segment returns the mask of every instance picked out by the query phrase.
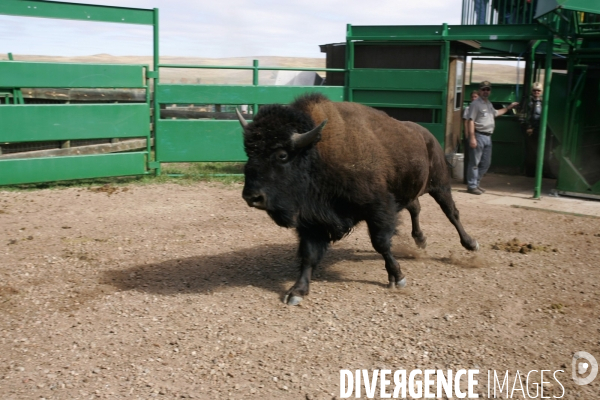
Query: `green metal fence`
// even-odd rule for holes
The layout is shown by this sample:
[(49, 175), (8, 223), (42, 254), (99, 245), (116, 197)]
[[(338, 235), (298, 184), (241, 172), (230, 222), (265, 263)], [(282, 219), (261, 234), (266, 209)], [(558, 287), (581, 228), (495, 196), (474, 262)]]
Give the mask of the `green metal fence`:
[[(42, 105), (20, 104), (6, 104), (0, 106), (0, 143), (38, 142), (51, 140), (66, 141), (88, 139), (105, 139), (146, 138), (147, 150), (120, 154), (108, 154), (22, 159), (0, 159), (0, 184), (15, 184), (124, 175), (147, 174), (146, 161), (150, 153), (150, 117), (149, 102), (140, 104), (46, 104)], [(79, 88), (148, 88), (146, 80), (147, 66), (32, 63), (24, 63), (16, 61), (0, 61), (0, 87)]]
[[(33, 63), (14, 61), (1, 61), (0, 66), (0, 88), (134, 88), (146, 90), (146, 104), (61, 104), (41, 105), (23, 104), (22, 99), (13, 99), (12, 104), (0, 104), (0, 143), (36, 142), (50, 140), (65, 141), (87, 139), (102, 139), (141, 138), (146, 140), (146, 150), (115, 154), (102, 154), (12, 159), (0, 159), (0, 181), (1, 185), (114, 176), (148, 174), (147, 164), (150, 154), (150, 128), (149, 67), (142, 65), (104, 65), (44, 63)], [(0, 14), (20, 16), (149, 25), (155, 25), (158, 10), (148, 10), (27, 0), (3, 0), (0, 4)], [(11, 103), (8, 96), (5, 102)]]
[[(557, 187), (562, 191), (600, 195), (599, 135), (598, 106), (600, 55), (600, 4), (591, 0), (538, 0), (534, 13), (535, 0), (463, 0), (463, 26), (346, 26), (346, 64), (341, 68), (318, 69), (325, 72), (345, 73), (345, 86), (259, 86), (258, 73), (267, 70), (287, 70), (291, 68), (251, 66), (200, 66), (159, 64), (158, 10), (98, 6), (35, 0), (1, 0), (0, 14), (34, 17), (149, 25), (153, 27), (153, 65), (118, 65), (31, 63), (10, 60), (0, 62), (0, 148), (5, 143), (139, 138), (145, 141), (146, 149), (124, 153), (27, 158), (0, 158), (0, 185), (123, 175), (160, 173), (160, 163), (207, 161), (245, 161), (239, 122), (233, 116), (223, 119), (223, 112), (211, 119), (171, 119), (162, 113), (167, 105), (208, 104), (228, 107), (231, 114), (233, 106), (248, 105), (247, 118), (251, 118), (262, 104), (287, 103), (300, 94), (311, 91), (322, 92), (335, 101), (350, 100), (376, 107), (399, 119), (412, 120), (428, 128), (444, 146), (449, 134), (449, 115), (459, 110), (461, 98), (456, 94), (451, 102), (453, 66), (449, 60), (466, 56), (526, 59), (525, 91), (541, 68), (545, 69), (544, 102), (554, 113), (543, 112), (541, 125), (540, 148), (543, 152), (546, 120), (559, 142), (557, 153), (561, 160)], [(109, 88), (142, 89), (146, 94), (144, 102), (136, 104), (26, 104), (19, 88)], [(253, 81), (246, 85), (182, 85), (160, 82), (161, 68), (196, 68), (253, 70)], [(495, 136), (495, 165), (522, 163), (523, 147), (517, 116), (500, 118)], [(492, 101), (504, 103), (522, 98), (518, 87), (495, 85)], [(538, 158), (535, 195), (539, 196), (542, 158)], [(553, 57), (556, 64), (567, 70), (566, 75), (557, 74), (552, 82)], [(485, 4), (488, 12), (483, 20), (478, 4)], [(373, 52), (385, 53), (385, 63), (373, 56)], [(467, 84), (461, 93), (468, 93), (471, 88)], [(427, 57), (418, 57), (422, 50)]]
[[(155, 114), (160, 115), (161, 106), (167, 104), (210, 104), (230, 106), (249, 105), (251, 113), (247, 114), (249, 119), (256, 113), (261, 105), (277, 103), (286, 104), (301, 94), (308, 92), (321, 92), (334, 101), (344, 101), (344, 88), (331, 86), (270, 86), (258, 84), (259, 71), (274, 70), (313, 71), (324, 71), (320, 69), (302, 68), (260, 67), (256, 59), (252, 66), (204, 66), (160, 64), (159, 68), (229, 69), (253, 71), (252, 85), (202, 85), (168, 84), (158, 82), (155, 93)], [(236, 117), (231, 120), (201, 119), (175, 120), (160, 118), (156, 119), (156, 162), (155, 167), (159, 168), (159, 163), (205, 161), (245, 161), (246, 157), (243, 148), (242, 132)], [(339, 72), (344, 69), (323, 69), (326, 71)]]
[[(429, 129), (444, 147), (444, 139), (448, 72), (449, 44), (443, 40), (441, 32), (445, 27), (418, 26), (412, 27), (384, 26), (356, 26), (348, 25), (346, 34), (347, 76), (346, 82), (349, 101), (354, 101), (383, 110), (399, 119), (410, 119)], [(415, 65), (403, 59), (392, 59), (379, 62), (370, 53), (377, 54), (379, 50), (401, 53), (402, 49), (410, 51), (410, 46), (430, 46), (429, 53), (433, 60), (425, 65)], [(428, 36), (425, 40), (419, 40), (421, 35)]]
[[(452, 112), (449, 102), (449, 84), (451, 77), (449, 61), (452, 57), (465, 59), (467, 55), (492, 55), (513, 58), (527, 50), (532, 40), (544, 40), (548, 38), (548, 30), (534, 25), (472, 26), (456, 26), (443, 24), (427, 26), (347, 26), (347, 54), (348, 78), (346, 82), (349, 100), (383, 109), (391, 115), (403, 116), (410, 112), (409, 119), (429, 129), (444, 148), (448, 147), (445, 142), (449, 134), (448, 114)], [(506, 130), (506, 134), (497, 135), (500, 141), (499, 150), (500, 157), (495, 160), (496, 166), (518, 166), (523, 163), (522, 139), (516, 137), (521, 131), (513, 129), (514, 121), (509, 122), (507, 117), (500, 124), (500, 131)], [(392, 61), (395, 67), (371, 65), (364, 67), (357, 65), (358, 51), (367, 46), (390, 46), (389, 52), (395, 52), (404, 59), (400, 62)], [(515, 93), (505, 93), (507, 86), (496, 92), (497, 102), (516, 101)], [(419, 49), (430, 48), (429, 52), (408, 57), (408, 45)], [(468, 84), (462, 93), (470, 93)], [(457, 48), (464, 45), (472, 46), (468, 49)], [(510, 153), (522, 158), (510, 158)], [(418, 64), (409, 60), (421, 60)], [(392, 49), (393, 45), (400, 47), (396, 50)]]
[[(114, 176), (136, 175), (159, 173), (161, 163), (189, 161), (245, 161), (240, 125), (237, 120), (196, 119), (170, 119), (161, 117), (161, 109), (167, 104), (251, 105), (253, 115), (262, 104), (288, 103), (300, 94), (311, 91), (322, 92), (335, 101), (344, 100), (344, 88), (321, 86), (301, 87), (279, 86), (262, 86), (258, 84), (258, 73), (262, 70), (292, 70), (292, 68), (259, 67), (257, 62), (248, 67), (171, 65), (159, 65), (158, 30), (158, 9), (152, 10), (28, 0), (1, 0), (0, 14), (21, 16), (150, 25), (153, 26), (153, 68), (142, 65), (112, 65), (22, 62), (18, 61), (0, 61), (0, 143), (23, 143), (53, 141), (72, 141), (86, 139), (105, 139), (118, 140), (130, 138), (145, 138), (146, 150), (122, 153), (3, 159), (0, 155), (0, 185), (4, 185)], [(145, 89), (146, 103), (134, 104), (25, 104), (18, 88), (116, 88)], [(159, 78), (161, 68), (251, 69), (254, 73), (253, 83), (246, 85), (182, 85), (162, 83)], [(345, 69), (329, 69), (333, 72), (343, 72)], [(155, 89), (151, 99), (150, 87)], [(317, 69), (299, 68), (303, 71)]]
[[(557, 189), (559, 193), (600, 198), (600, 115), (598, 111), (600, 107), (600, 75), (597, 68), (590, 68), (574, 55), (567, 73), (554, 73), (552, 80), (552, 97), (549, 104), (548, 123), (558, 140), (558, 145), (555, 151), (560, 161), (560, 165), (557, 181)], [(600, 39), (598, 45), (596, 66), (600, 68)]]

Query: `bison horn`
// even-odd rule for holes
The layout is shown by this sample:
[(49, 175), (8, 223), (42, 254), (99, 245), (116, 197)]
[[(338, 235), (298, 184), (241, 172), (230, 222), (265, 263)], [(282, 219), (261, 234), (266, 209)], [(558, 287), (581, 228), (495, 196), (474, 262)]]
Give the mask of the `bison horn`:
[(236, 108), (236, 113), (240, 123), (244, 129), (246, 129), (248, 125), (248, 123), (244, 118), (237, 107)]
[(294, 133), (291, 139), (293, 144), (295, 148), (300, 148), (305, 147), (309, 145), (315, 141), (319, 135), (326, 124), (328, 120), (324, 120), (320, 125), (310, 131), (303, 133)]

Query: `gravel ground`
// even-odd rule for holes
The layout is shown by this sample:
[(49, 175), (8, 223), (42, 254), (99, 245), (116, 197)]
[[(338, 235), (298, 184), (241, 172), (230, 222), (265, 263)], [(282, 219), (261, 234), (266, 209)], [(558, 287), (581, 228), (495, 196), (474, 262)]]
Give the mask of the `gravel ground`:
[[(468, 202), (466, 193), (454, 192), (465, 229), (482, 244), (479, 253), (469, 253), (460, 246), (457, 233), (430, 197), (422, 198), (422, 228), (429, 241), (427, 250), (418, 250), (410, 237), (409, 216), (402, 212), (402, 225), (394, 249), (409, 282), (406, 289), (389, 291), (382, 258), (372, 250), (364, 224), (332, 247), (312, 283), (310, 295), (297, 308), (282, 304), (282, 295), (294, 282), (297, 272), (295, 232), (277, 227), (264, 212), (248, 208), (241, 198), (241, 185), (199, 183), (188, 186), (172, 184), (28, 191), (0, 191), (0, 394), (1, 399), (184, 398), (213, 399), (331, 399), (340, 397), (340, 369), (480, 369), (479, 393), (486, 396), (488, 371), (565, 370), (557, 375), (564, 388), (564, 398), (600, 399), (600, 377), (588, 386), (576, 386), (571, 378), (571, 358), (576, 351), (587, 351), (600, 360), (600, 219)], [(546, 386), (545, 396), (560, 396), (562, 391), (556, 380)], [(536, 375), (532, 374), (528, 387), (534, 388)]]

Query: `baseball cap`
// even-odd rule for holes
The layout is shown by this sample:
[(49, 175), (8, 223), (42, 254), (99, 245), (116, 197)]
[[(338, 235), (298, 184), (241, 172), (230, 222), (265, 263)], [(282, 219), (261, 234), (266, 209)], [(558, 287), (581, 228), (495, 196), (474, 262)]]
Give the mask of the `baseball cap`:
[(532, 90), (539, 90), (543, 91), (543, 85), (539, 82), (534, 82), (532, 86)]
[(486, 81), (481, 82), (479, 86), (480, 89), (486, 88), (490, 88), (491, 90), (491, 84), (490, 82), (486, 80)]

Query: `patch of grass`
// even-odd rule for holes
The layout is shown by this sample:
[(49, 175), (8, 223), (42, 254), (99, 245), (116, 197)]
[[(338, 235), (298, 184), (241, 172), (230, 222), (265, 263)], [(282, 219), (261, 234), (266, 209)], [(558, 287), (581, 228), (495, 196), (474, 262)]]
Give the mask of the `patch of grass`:
[(221, 163), (214, 162), (210, 163), (185, 163), (163, 164), (162, 169), (162, 174), (170, 178), (174, 178), (186, 181), (216, 181), (224, 183), (234, 183), (243, 182), (244, 178), (243, 175), (244, 163)]
[(162, 164), (161, 175), (157, 176), (153, 174), (139, 176), (113, 177), (63, 181), (38, 183), (15, 185), (0, 187), (0, 190), (9, 191), (35, 190), (46, 189), (55, 189), (75, 187), (86, 187), (108, 185), (120, 186), (129, 185), (138, 185), (168, 183), (188, 184), (199, 181), (220, 182), (226, 184), (240, 183), (244, 181), (243, 171), (244, 163), (224, 163), (212, 162), (210, 163), (178, 163)]

